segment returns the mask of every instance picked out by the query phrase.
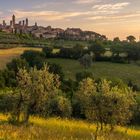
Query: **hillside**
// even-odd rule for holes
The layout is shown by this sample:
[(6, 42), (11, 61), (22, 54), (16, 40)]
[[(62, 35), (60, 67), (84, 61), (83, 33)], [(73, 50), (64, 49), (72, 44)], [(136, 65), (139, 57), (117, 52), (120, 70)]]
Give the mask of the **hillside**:
[[(30, 119), (30, 123), (32, 123), (28, 126), (16, 126), (8, 124), (7, 123), (8, 116), (0, 114), (0, 139), (3, 140), (28, 140), (26, 139), (35, 140), (90, 140), (94, 139), (94, 135), (96, 126), (95, 125), (84, 121), (76, 120), (61, 119), (57, 118), (53, 118), (45, 119), (37, 117), (31, 117)], [(132, 128), (117, 127), (114, 133), (110, 134), (111, 135), (103, 136), (99, 137), (99, 140), (139, 140), (140, 138), (140, 133), (139, 129)]]
[[(134, 84), (135, 84), (139, 86), (140, 84), (140, 78), (139, 80), (140, 72), (140, 66), (132, 63), (133, 64), (123, 64), (107, 62), (94, 62), (93, 66), (91, 68), (87, 69), (87, 71), (92, 72), (95, 78), (103, 77), (106, 78), (112, 79), (112, 80), (121, 78), (122, 79), (126, 82), (128, 83), (130, 79)], [(75, 76), (77, 72), (85, 71), (84, 70), (82, 66), (81, 66), (79, 62), (75, 60), (65, 59), (60, 59), (56, 58), (58, 59), (47, 59), (48, 62), (50, 62), (58, 64), (62, 67), (65, 74), (65, 78), (67, 79), (70, 78), (75, 79)], [(18, 48), (6, 49), (1, 49), (0, 52), (0, 69), (3, 69), (9, 61), (10, 62), (13, 58), (18, 57), (26, 50), (41, 50), (41, 48), (22, 47), (16, 47)], [(57, 52), (56, 48), (54, 51), (56, 50)]]
[[(123, 64), (107, 62), (94, 62), (92, 67), (87, 69), (86, 70), (86, 71), (91, 72), (92, 72), (94, 77), (97, 78), (101, 78), (99, 77), (106, 78), (113, 80), (119, 79), (119, 78), (123, 80), (128, 83), (130, 80), (134, 83), (140, 87), (140, 78), (139, 80), (140, 74), (140, 66), (139, 66), (135, 64)], [(77, 73), (85, 70), (81, 65), (80, 64), (78, 61), (69, 59), (48, 59), (48, 62), (50, 62), (58, 64), (61, 66), (62, 66), (64, 72), (67, 79), (70, 78), (74, 79), (76, 74)]]
[(7, 48), (11, 48), (19, 46), (37, 47), (51, 46), (56, 47), (73, 47), (75, 44), (80, 43), (86, 46), (89, 44), (88, 41), (80, 41), (76, 40), (78, 41), (71, 40), (55, 39), (51, 39), (35, 38), (30, 35), (24, 34), (20, 35), (18, 34), (14, 34), (2, 32), (0, 32), (0, 48), (4, 49)]
[(0, 48), (11, 47), (16, 47), (18, 45), (23, 45), (27, 46), (29, 45), (33, 46), (38, 45), (43, 45), (47, 44), (47, 41), (42, 39), (33, 38), (32, 36), (24, 34), (20, 35), (21, 34), (14, 34), (10, 33), (0, 32)]

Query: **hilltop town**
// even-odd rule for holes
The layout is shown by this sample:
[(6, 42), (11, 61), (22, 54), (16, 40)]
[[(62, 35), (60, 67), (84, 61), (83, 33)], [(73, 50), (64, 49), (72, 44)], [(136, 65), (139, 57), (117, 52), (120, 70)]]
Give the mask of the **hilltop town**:
[(59, 28), (53, 28), (50, 26), (44, 27), (42, 26), (38, 26), (38, 25), (36, 21), (35, 24), (31, 26), (29, 26), (29, 21), (27, 17), (25, 20), (19, 21), (17, 24), (15, 15), (13, 15), (10, 21), (10, 22), (9, 26), (4, 19), (2, 24), (0, 24), (0, 31), (7, 32), (5, 33), (22, 34), (29, 34), (37, 38), (45, 38), (47, 39), (52, 38), (61, 39), (78, 40), (93, 40), (97, 39), (106, 40), (106, 36), (98, 34), (98, 33), (91, 31), (83, 31), (79, 28), (67, 28), (66, 30)]

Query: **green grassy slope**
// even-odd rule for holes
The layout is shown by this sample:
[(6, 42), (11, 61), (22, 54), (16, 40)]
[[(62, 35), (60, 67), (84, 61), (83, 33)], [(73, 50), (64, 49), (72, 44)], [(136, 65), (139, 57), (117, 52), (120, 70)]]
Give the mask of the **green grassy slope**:
[[(127, 82), (130, 80), (131, 80), (138, 85), (140, 85), (140, 66), (139, 66), (135, 64), (122, 64), (106, 62), (94, 62), (92, 67), (86, 70), (87, 71), (92, 72), (95, 78), (99, 78), (101, 77), (108, 78), (114, 80), (112, 79), (120, 78)], [(55, 63), (61, 65), (66, 76), (66, 78), (70, 78), (74, 79), (75, 78), (75, 74), (78, 72), (84, 71), (85, 69), (81, 66), (79, 62), (75, 60), (63, 59), (48, 59), (48, 63), (49, 62)]]

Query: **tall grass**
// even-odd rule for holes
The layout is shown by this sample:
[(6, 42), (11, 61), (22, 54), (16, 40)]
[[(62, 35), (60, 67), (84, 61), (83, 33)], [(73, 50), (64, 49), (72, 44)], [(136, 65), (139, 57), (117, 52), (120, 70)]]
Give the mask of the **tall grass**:
[[(23, 126), (25, 125), (19, 126), (15, 126), (8, 124), (7, 120), (8, 116), (6, 115), (0, 114), (0, 140), (94, 140), (95, 125), (84, 121), (76, 120), (70, 120), (66, 119), (54, 118), (45, 119), (37, 117), (31, 117), (30, 120), (30, 125), (28, 126)], [(133, 128), (133, 129), (122, 127), (117, 127), (115, 132), (111, 134), (103, 134), (99, 136), (99, 140), (140, 140), (140, 131)]]

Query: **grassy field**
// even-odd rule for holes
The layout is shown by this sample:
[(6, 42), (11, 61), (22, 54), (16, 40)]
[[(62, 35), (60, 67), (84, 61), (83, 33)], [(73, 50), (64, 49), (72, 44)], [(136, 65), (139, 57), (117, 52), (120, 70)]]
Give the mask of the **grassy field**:
[[(95, 78), (99, 78), (101, 77), (108, 78), (112, 80), (120, 78), (127, 82), (130, 80), (131, 80), (138, 85), (140, 85), (140, 66), (139, 66), (135, 64), (122, 64), (106, 62), (94, 62), (92, 67), (88, 69), (86, 69), (86, 71), (92, 72)], [(70, 78), (74, 79), (77, 72), (85, 71), (85, 70), (80, 64), (79, 62), (75, 60), (63, 59), (48, 59), (48, 63), (49, 62), (55, 63), (61, 65), (66, 76), (66, 78)]]
[[(94, 140), (94, 135), (96, 126), (95, 125), (84, 121), (76, 120), (61, 119), (57, 118), (53, 118), (45, 119), (37, 117), (31, 117), (30, 119), (30, 123), (32, 123), (28, 126), (16, 126), (8, 124), (7, 120), (8, 116), (1, 114), (0, 115), (0, 140)], [(99, 137), (99, 140), (139, 140), (140, 138), (140, 131), (137, 127), (137, 129), (133, 128), (117, 127), (114, 133), (108, 135), (104, 135)]]
[(14, 58), (18, 57), (26, 50), (41, 50), (41, 48), (37, 48), (23, 47), (16, 47), (18, 48), (6, 49), (0, 49), (0, 69), (4, 68), (8, 62), (9, 62)]

